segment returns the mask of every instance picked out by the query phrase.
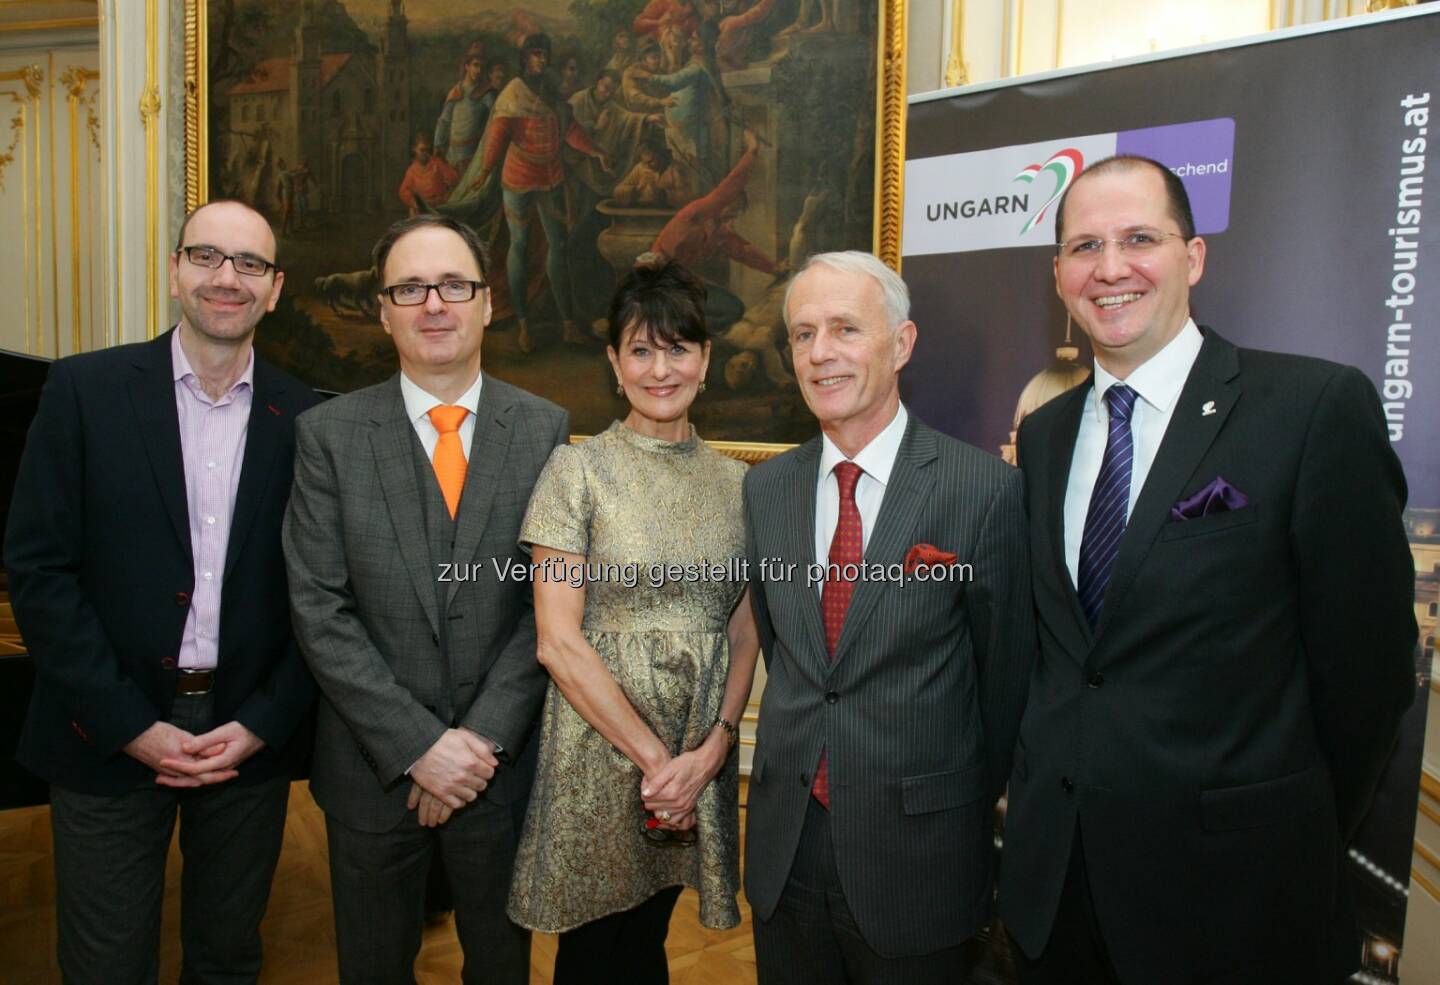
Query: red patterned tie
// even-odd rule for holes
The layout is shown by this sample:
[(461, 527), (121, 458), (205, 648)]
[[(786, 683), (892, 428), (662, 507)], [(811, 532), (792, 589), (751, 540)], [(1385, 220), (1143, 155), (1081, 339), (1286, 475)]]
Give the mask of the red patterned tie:
[[(863, 535), (862, 522), (855, 498), (856, 487), (863, 470), (851, 461), (837, 463), (834, 469), (839, 490), (840, 502), (838, 521), (827, 558), (831, 569), (822, 589), (821, 605), (828, 655), (833, 660), (855, 585), (853, 580), (835, 578), (834, 568), (860, 564), (863, 559)], [(812, 795), (829, 810), (828, 755), (823, 747), (811, 789)]]

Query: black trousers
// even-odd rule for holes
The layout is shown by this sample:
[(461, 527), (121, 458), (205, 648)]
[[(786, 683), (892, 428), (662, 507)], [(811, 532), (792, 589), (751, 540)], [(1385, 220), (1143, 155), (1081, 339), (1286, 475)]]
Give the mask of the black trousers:
[(810, 797), (795, 860), (776, 909), (769, 921), (755, 920), (754, 931), (759, 985), (960, 985), (969, 979), (977, 957), (975, 941), (923, 955), (889, 958), (879, 955), (866, 943), (846, 903), (838, 877), (828, 811)]
[(489, 803), (483, 796), (460, 810), (439, 828), (420, 827), (415, 813), (410, 811), (394, 830), (376, 833), (350, 828), (326, 814), (340, 985), (402, 985), (414, 982), (414, 962), (421, 946), (427, 882), (433, 855), (440, 854), (452, 889), (456, 929), (464, 957), (461, 980), (465, 985), (529, 985), (530, 933), (511, 922), (505, 912), (514, 861), (517, 834), (511, 805)]
[[(241, 786), (231, 782), (182, 790), (148, 783), (119, 796), (100, 796), (52, 787), (50, 816), (53, 829), (59, 964), (64, 985), (153, 985), (158, 979), (161, 918), (167, 856), (178, 815), (183, 866), (181, 892), (182, 985), (250, 985), (258, 980), (262, 959), (260, 929), (282, 843), (290, 784), (286, 777)], [(170, 722), (197, 735), (212, 729), (210, 695), (177, 696)]]
[(553, 980), (554, 985), (669, 985), (668, 964), (664, 946), (673, 909), (683, 889), (677, 886), (662, 890), (637, 907), (602, 917), (560, 934)]

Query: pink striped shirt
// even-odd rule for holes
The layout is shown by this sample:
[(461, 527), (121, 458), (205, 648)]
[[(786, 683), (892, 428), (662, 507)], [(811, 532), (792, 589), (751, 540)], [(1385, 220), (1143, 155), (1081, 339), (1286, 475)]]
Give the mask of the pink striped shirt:
[(253, 393), (254, 355), (252, 348), (246, 368), (232, 388), (218, 400), (212, 400), (202, 388), (180, 344), (181, 325), (172, 335), (172, 362), (185, 480), (194, 571), (194, 586), (177, 662), (183, 669), (211, 669), (217, 666), (221, 593), (229, 533), (245, 449)]

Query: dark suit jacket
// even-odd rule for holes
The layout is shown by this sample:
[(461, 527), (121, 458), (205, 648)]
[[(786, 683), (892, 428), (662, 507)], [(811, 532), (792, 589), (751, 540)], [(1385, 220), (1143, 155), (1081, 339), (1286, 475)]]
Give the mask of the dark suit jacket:
[[(1090, 632), (1065, 566), (1062, 522), (1067, 479), (1089, 381), (1026, 418), (1019, 434), (1020, 464), (1026, 472), (1041, 650), (1020, 735), (1010, 793), (1001, 881), (1001, 914), (1014, 937), (1033, 957), (1049, 938), (1077, 821), (1101, 928), (1122, 981), (1147, 983), (1336, 981), (1355, 966), (1358, 950), (1341, 890), (1343, 848), (1358, 826), (1414, 690), (1413, 564), (1400, 517), (1407, 489), (1372, 386), (1360, 371), (1320, 360), (1238, 349), (1209, 329), (1123, 536), (1097, 632)], [(1170, 519), (1171, 507), (1220, 475), (1249, 497), (1243, 508), (1182, 521)]]
[[(97, 794), (121, 794), (153, 773), (120, 749), (171, 710), (175, 693), (176, 659), (195, 581), (171, 356), (171, 332), (157, 339), (61, 359), (51, 368), (22, 458), (6, 535), (5, 552), (15, 616), (39, 672), (16, 756), (22, 765), (62, 788)], [(313, 686), (291, 634), (280, 526), (290, 488), (295, 417), (319, 400), (310, 387), (256, 358), (251, 413), (224, 569), (214, 710), (217, 724), (236, 719), (265, 741), (267, 747), (240, 766), (239, 784), (294, 770), (308, 752), (308, 733), (292, 742), (313, 701)]]
[[(927, 953), (960, 943), (976, 931), (992, 909), (992, 812), (1007, 775), (1035, 648), (1020, 474), (996, 458), (928, 428), (911, 414), (865, 555), (866, 563), (902, 564), (912, 546), (926, 542), (973, 566), (973, 580), (857, 583), (833, 662), (827, 653), (818, 593), (805, 579), (805, 567), (815, 561), (816, 490), (821, 438), (751, 469), (744, 486), (752, 597), (768, 673), (749, 788), (744, 888), (759, 920), (773, 914), (795, 855), (821, 746), (828, 748), (832, 835), (845, 898), (868, 944), (885, 957)], [(758, 564), (767, 557), (798, 565), (791, 580), (761, 581)]]
[[(373, 832), (390, 831), (405, 818), (410, 784), (405, 772), (451, 727), (467, 727), (503, 746), (503, 761), (483, 799), (522, 807), (533, 779), (534, 755), (528, 740), (549, 680), (538, 660), (531, 585), (526, 579), (498, 578), (493, 562), (529, 564), (516, 542), (533, 485), (555, 445), (568, 442), (569, 414), (552, 404), (485, 374), (466, 477), (447, 555), (433, 557), (425, 516), (444, 510), (439, 489), (407, 414), (398, 375), (383, 383), (333, 399), (299, 421), (295, 487), (284, 529), (297, 634), (321, 690), (310, 788), (320, 806), (350, 828)], [(450, 562), (466, 565), (464, 579), (437, 584)]]

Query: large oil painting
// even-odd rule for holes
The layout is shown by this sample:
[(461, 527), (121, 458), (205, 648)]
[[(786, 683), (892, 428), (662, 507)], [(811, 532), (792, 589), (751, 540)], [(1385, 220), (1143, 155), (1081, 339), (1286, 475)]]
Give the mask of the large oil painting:
[(607, 303), (619, 276), (646, 255), (675, 257), (706, 279), (713, 350), (708, 387), (692, 414), (705, 436), (751, 443), (801, 441), (815, 430), (796, 387), (780, 311), (789, 273), (813, 251), (874, 246), (877, 220), (877, 132), (884, 132), (883, 38), (895, 0), (205, 0), (191, 0), (198, 93), (186, 126), (200, 174), (191, 200), (225, 197), (249, 201), (272, 220), (287, 281), (283, 300), (259, 334), (261, 352), (318, 387), (342, 392), (379, 381), (396, 369), (391, 343), (379, 325), (371, 247), (382, 230), (405, 214), (433, 210), (466, 220), (489, 242), (495, 319), (484, 342), (486, 371), (567, 406), (577, 433), (595, 433), (624, 411), (604, 355)]

